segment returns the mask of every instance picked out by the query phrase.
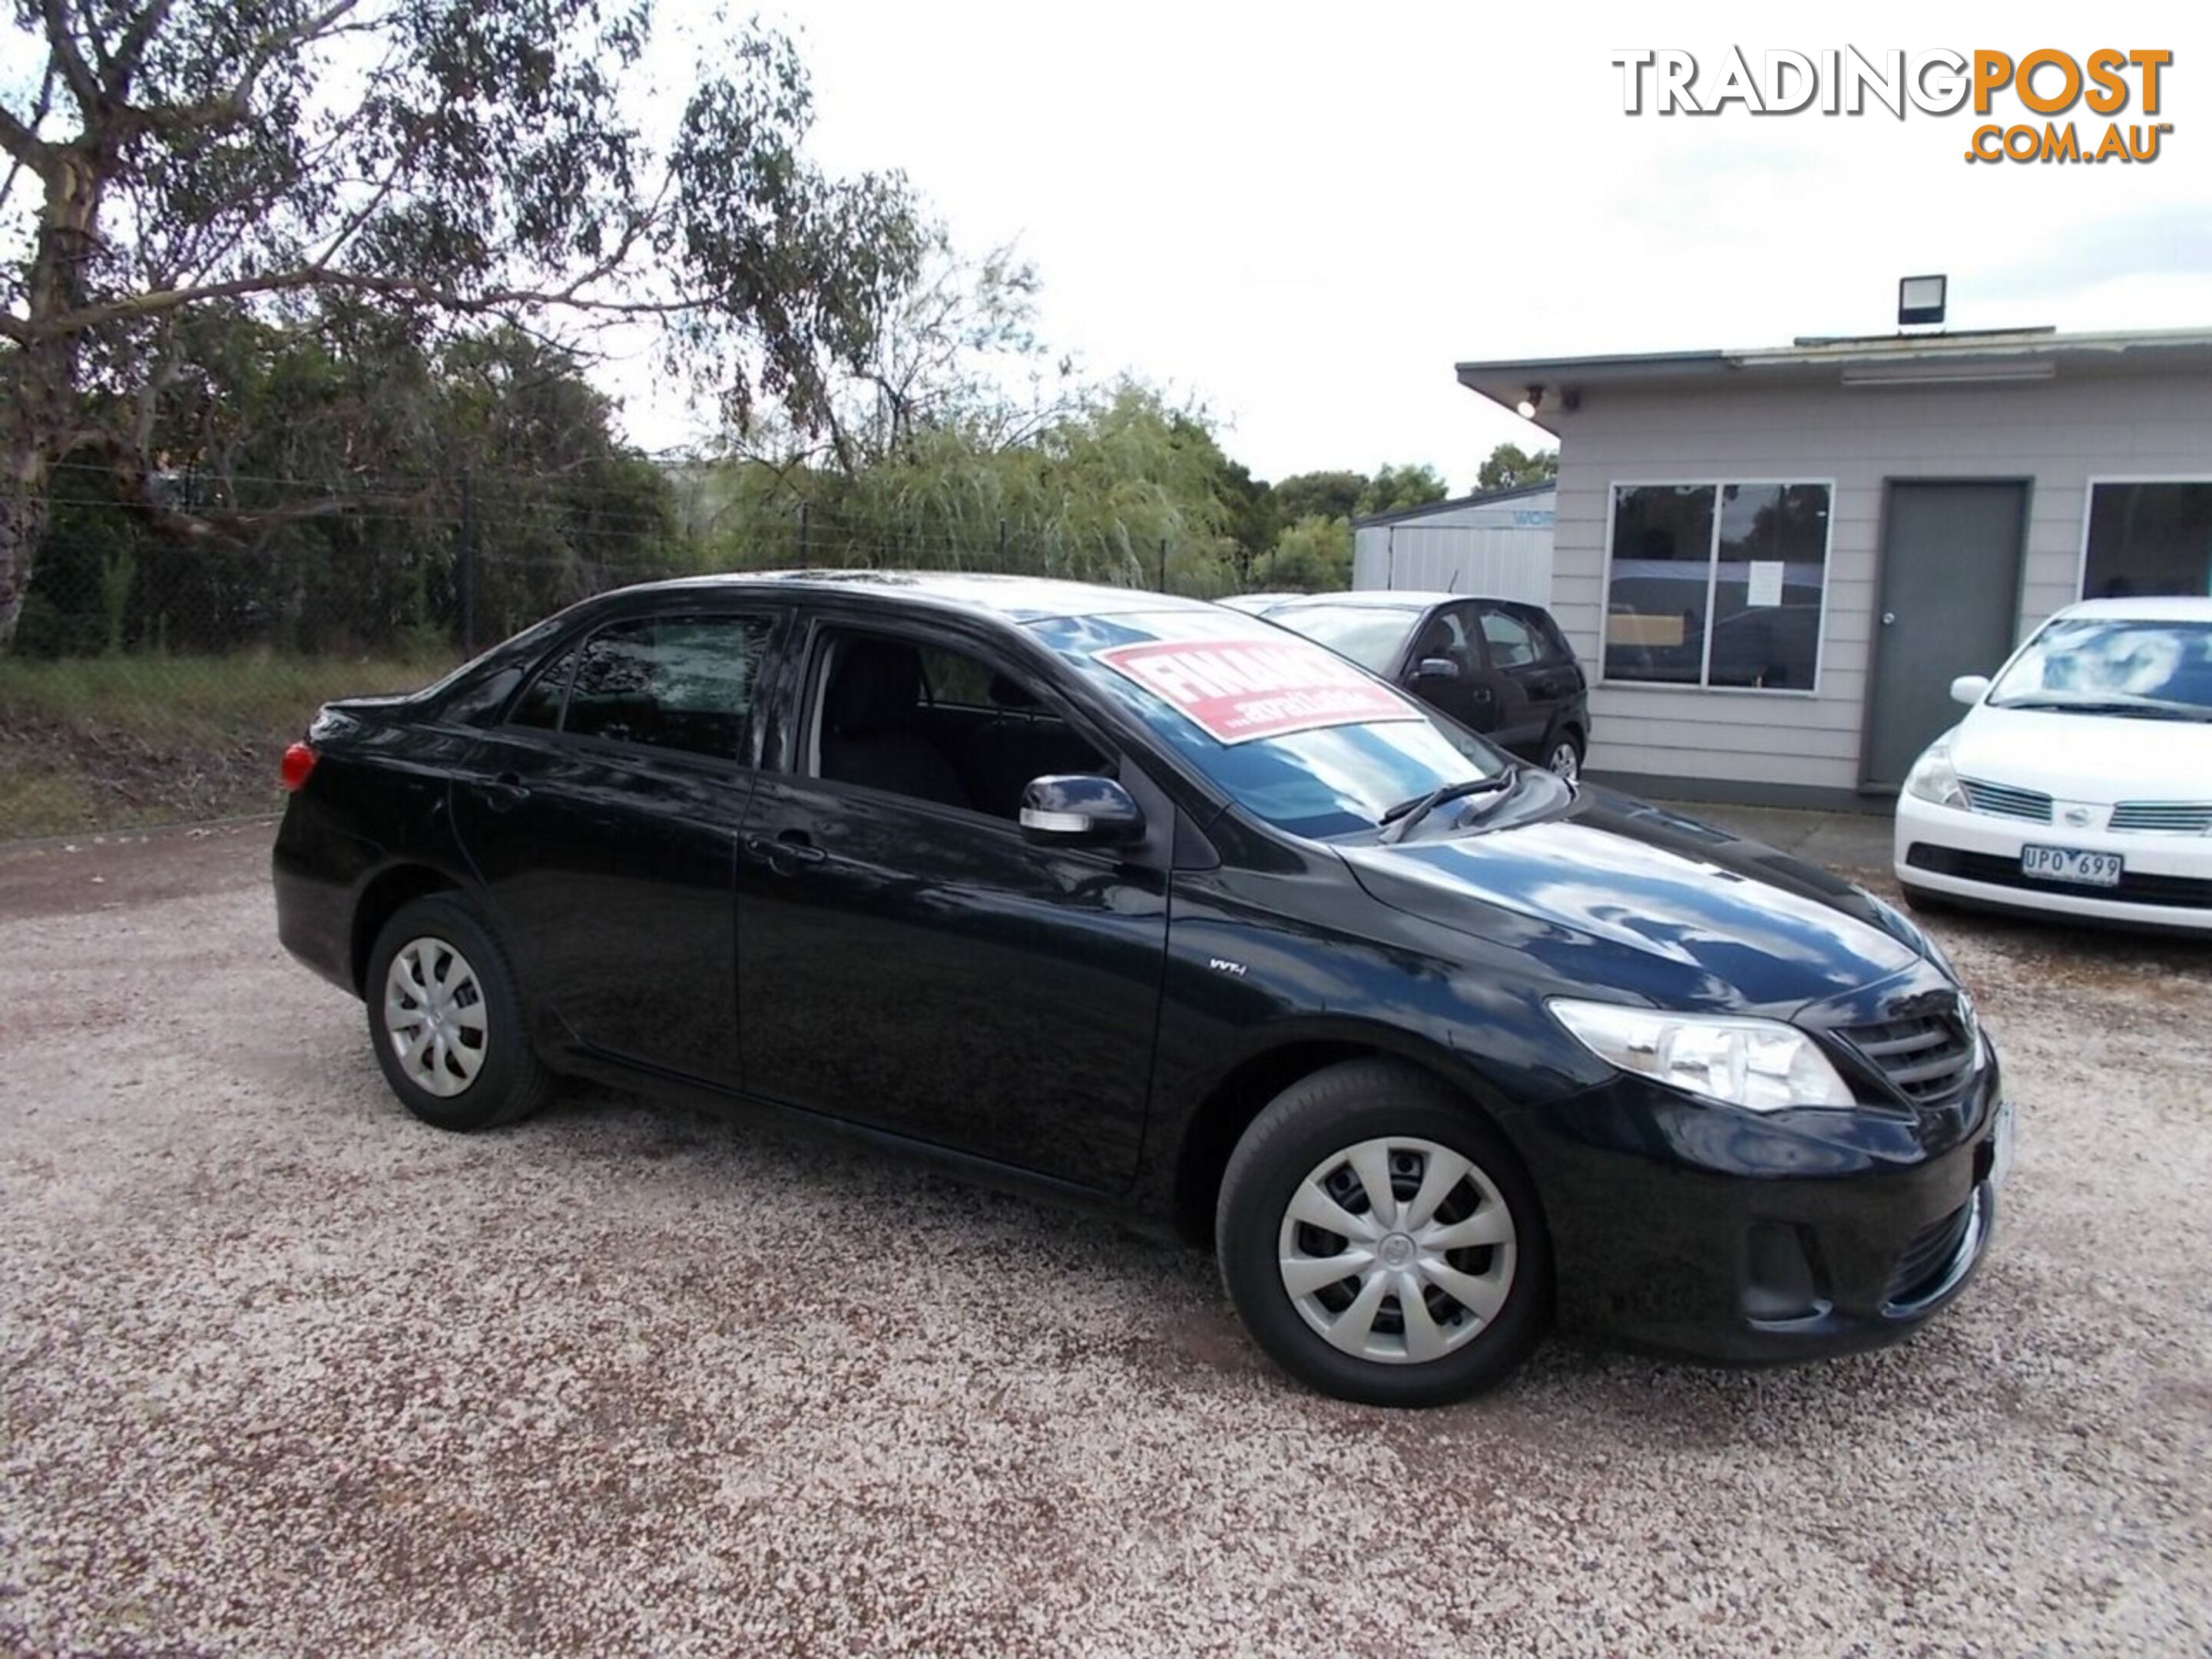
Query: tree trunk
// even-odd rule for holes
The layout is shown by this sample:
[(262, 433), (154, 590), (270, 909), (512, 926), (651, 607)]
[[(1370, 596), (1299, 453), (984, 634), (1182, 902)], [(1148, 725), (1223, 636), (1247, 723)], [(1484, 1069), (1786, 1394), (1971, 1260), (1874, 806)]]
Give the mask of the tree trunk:
[(23, 601), (28, 589), (35, 555), (46, 532), (50, 508), (42, 460), (37, 454), (18, 449), (8, 455), (0, 481), (0, 654), (12, 650)]
[[(33, 576), (36, 556), (49, 520), (51, 467), (70, 450), (77, 416), (82, 343), (73, 331), (37, 334), (16, 353), (3, 394), (15, 402), (0, 447), (0, 654), (12, 650), (21, 608)], [(45, 197), (26, 285), (27, 318), (33, 329), (73, 311), (84, 301), (87, 267), (96, 252), (101, 173), (90, 145), (43, 147), (34, 162), (45, 183)]]

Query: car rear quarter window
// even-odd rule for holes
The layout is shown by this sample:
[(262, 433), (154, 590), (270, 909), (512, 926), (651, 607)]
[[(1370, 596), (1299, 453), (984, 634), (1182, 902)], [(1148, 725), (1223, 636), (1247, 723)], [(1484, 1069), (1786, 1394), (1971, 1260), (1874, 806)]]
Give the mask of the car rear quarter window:
[(532, 729), (556, 730), (578, 653), (573, 649), (562, 654), (532, 681), (507, 715), (508, 724)]

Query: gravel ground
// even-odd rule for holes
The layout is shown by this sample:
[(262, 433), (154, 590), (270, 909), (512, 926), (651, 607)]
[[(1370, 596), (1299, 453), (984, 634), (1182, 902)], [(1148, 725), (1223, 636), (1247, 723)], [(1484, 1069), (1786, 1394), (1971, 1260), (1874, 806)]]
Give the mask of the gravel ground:
[(128, 842), (0, 851), (0, 1175), (10, 1268), (0, 1290), (0, 1645), (33, 1653), (1655, 1652), (2203, 1652), (2212, 1641), (2212, 1462), (2211, 951), (1978, 921), (1942, 927), (2009, 1060), (2022, 1136), (2002, 1237), (1974, 1291), (1913, 1341), (1881, 1354), (1779, 1373), (1710, 1372), (1553, 1343), (1507, 1392), (1464, 1408), (1395, 1415), (1318, 1400), (1279, 1381), (1238, 1334), (1206, 1259), (899, 1163), (757, 1123), (713, 1124), (611, 1096), (577, 1096), (517, 1131), (462, 1139), (415, 1126), (384, 1091), (355, 1004), (288, 962), (274, 944), (260, 827)]

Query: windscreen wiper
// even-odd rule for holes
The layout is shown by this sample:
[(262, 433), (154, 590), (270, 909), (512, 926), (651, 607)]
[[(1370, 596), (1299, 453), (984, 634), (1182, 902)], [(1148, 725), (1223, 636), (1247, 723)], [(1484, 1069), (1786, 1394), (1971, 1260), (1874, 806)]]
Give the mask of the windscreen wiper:
[(1382, 817), (1382, 833), (1378, 839), (1382, 844), (1395, 844), (1436, 807), (1454, 801), (1499, 792), (1511, 787), (1513, 775), (1508, 772), (1444, 785), (1425, 794), (1394, 805)]
[(2060, 698), (2028, 696), (1991, 703), (1996, 708), (2045, 712), (2069, 712), (2086, 714), (2188, 720), (2212, 720), (2212, 708), (2166, 700), (2143, 697), (2085, 698)]

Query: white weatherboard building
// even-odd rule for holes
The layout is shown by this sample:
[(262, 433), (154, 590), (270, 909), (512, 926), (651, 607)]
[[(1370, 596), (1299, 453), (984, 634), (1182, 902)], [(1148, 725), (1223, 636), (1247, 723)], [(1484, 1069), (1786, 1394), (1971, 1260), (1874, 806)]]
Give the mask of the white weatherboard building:
[(2071, 335), (2022, 330), (1802, 340), (1786, 349), (1476, 362), (1459, 366), (1461, 382), (1509, 410), (1526, 402), (1561, 444), (1548, 604), (1592, 678), (1590, 770), (1644, 793), (1722, 800), (1885, 808), (1918, 751), (1958, 717), (1947, 690), (1954, 675), (1992, 672), (2026, 632), (2082, 596), (2212, 592), (2212, 331)]
[(1437, 502), (1354, 521), (1353, 586), (1357, 589), (1390, 589), (1455, 592), (1518, 600), (1548, 606), (1551, 598), (1555, 487), (1548, 483)]

